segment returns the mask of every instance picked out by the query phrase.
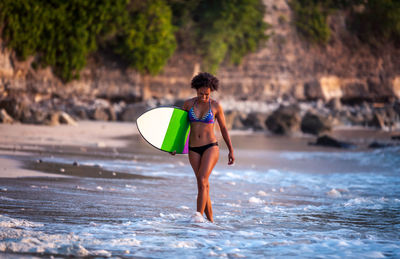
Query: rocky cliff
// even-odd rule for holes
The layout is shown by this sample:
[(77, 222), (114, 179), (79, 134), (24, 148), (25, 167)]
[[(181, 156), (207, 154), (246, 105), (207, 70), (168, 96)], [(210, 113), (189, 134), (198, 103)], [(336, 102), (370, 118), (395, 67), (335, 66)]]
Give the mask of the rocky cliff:
[[(270, 38), (258, 51), (247, 56), (240, 66), (222, 66), (217, 75), (221, 81), (221, 90), (216, 97), (233, 98), (239, 100), (255, 100), (262, 101), (284, 99), (310, 100), (339, 98), (345, 102), (356, 102), (360, 100), (375, 101), (387, 101), (400, 98), (400, 50), (389, 44), (379, 49), (374, 49), (362, 42), (346, 29), (346, 14), (339, 12), (332, 15), (329, 22), (332, 32), (332, 38), (326, 46), (314, 45), (301, 38), (293, 25), (293, 14), (286, 0), (263, 0), (267, 11), (264, 20), (273, 26), (267, 33), (271, 34)], [(102, 97), (113, 100), (124, 100), (132, 102), (153, 97), (168, 99), (185, 98), (193, 94), (189, 86), (191, 77), (201, 70), (201, 60), (192, 53), (176, 52), (162, 72), (157, 77), (144, 76), (105, 57), (91, 57), (87, 66), (81, 73), (81, 78), (64, 85), (48, 68), (34, 70), (31, 66), (33, 58), (21, 62), (15, 58), (15, 54), (0, 42), (0, 98), (19, 93), (36, 102), (56, 96), (61, 99)]]

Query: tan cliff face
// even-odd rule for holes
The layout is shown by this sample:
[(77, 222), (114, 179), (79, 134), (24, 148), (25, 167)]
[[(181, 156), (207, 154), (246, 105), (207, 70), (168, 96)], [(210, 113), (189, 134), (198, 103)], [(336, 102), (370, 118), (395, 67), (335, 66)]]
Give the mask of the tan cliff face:
[(251, 85), (253, 95), (249, 98), (267, 99), (281, 97), (285, 95), (293, 96), (297, 99), (323, 99), (328, 100), (332, 98), (353, 99), (380, 99), (385, 100), (396, 95), (399, 82), (394, 80), (400, 76), (400, 50), (394, 48), (390, 43), (378, 50), (374, 49), (363, 43), (346, 29), (344, 13), (337, 13), (330, 18), (330, 25), (332, 32), (332, 37), (326, 46), (317, 46), (306, 41), (297, 33), (293, 24), (293, 14), (286, 1), (282, 0), (276, 1), (264, 0), (267, 11), (265, 20), (273, 26), (272, 36), (262, 49), (253, 54), (248, 55), (241, 66), (237, 68), (230, 68), (224, 67), (220, 72), (220, 76), (226, 88), (224, 90), (228, 91), (233, 85), (237, 89), (243, 89), (235, 92), (242, 94), (243, 99), (247, 97), (249, 85)]
[[(400, 98), (400, 50), (389, 44), (378, 50), (372, 48), (361, 42), (346, 29), (345, 17), (343, 13), (337, 13), (329, 18), (332, 35), (331, 39), (326, 46), (318, 46), (310, 43), (301, 38), (293, 25), (293, 14), (286, 0), (264, 0), (266, 11), (265, 21), (272, 25), (272, 29), (266, 32), (272, 36), (259, 50), (245, 57), (240, 66), (225, 65), (220, 68), (217, 75), (221, 82), (221, 89), (215, 97), (254, 100), (273, 100), (284, 97), (307, 100), (340, 98), (344, 100), (360, 99), (375, 100), (387, 100), (391, 98)], [(70, 96), (118, 98), (134, 100), (152, 98), (183, 99), (195, 94), (190, 88), (190, 81), (193, 75), (202, 70), (200, 58), (193, 53), (186, 53), (177, 51), (160, 74), (154, 77), (141, 75), (131, 69), (123, 68), (119, 65), (107, 60), (89, 60), (86, 68), (82, 70), (80, 79), (64, 84), (54, 76), (50, 68), (34, 70), (30, 65), (34, 58), (22, 62), (17, 60), (13, 52), (9, 50), (0, 41), (0, 97), (7, 91), (19, 91), (33, 93), (38, 99), (54, 95), (66, 98)]]

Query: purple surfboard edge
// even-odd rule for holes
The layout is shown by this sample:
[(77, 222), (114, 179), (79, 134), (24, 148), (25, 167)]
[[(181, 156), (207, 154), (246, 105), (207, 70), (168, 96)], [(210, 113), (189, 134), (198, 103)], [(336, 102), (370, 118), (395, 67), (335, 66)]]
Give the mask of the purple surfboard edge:
[(189, 150), (189, 142), (190, 132), (190, 128), (189, 130), (188, 136), (186, 140), (186, 141), (182, 154), (188, 154)]

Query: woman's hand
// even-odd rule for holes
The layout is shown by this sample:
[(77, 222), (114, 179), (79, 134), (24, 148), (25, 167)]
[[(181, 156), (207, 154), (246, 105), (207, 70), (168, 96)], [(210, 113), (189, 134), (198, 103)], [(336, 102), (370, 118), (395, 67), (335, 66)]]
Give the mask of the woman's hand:
[(216, 116), (220, 129), (222, 135), (225, 142), (227, 146), (229, 151), (228, 158), (228, 165), (233, 165), (235, 161), (235, 159), (233, 153), (233, 149), (231, 141), (229, 135), (226, 125), (224, 114), (222, 107), (219, 103), (218, 105), (218, 109), (215, 116)]
[(228, 165), (233, 165), (235, 160), (233, 153), (234, 152), (229, 152), (228, 157)]

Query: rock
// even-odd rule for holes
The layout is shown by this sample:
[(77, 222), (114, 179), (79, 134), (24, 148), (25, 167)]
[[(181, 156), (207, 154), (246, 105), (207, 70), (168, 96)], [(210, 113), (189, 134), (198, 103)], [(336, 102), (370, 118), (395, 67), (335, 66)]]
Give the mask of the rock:
[(68, 114), (64, 112), (60, 112), (59, 117), (59, 122), (63, 124), (66, 124), (76, 126), (77, 124), (75, 120)]
[(322, 99), (318, 99), (315, 104), (316, 109), (321, 110), (324, 108), (325, 104), (323, 100)]
[(127, 104), (123, 101), (120, 101), (120, 102), (112, 104), (112, 107), (114, 112), (116, 116), (116, 120), (118, 120), (119, 116), (120, 113), (125, 109), (126, 105)]
[(11, 117), (19, 119), (19, 104), (16, 98), (12, 97), (8, 97), (0, 101), (0, 109), (4, 109)]
[(26, 96), (14, 97), (8, 96), (10, 97), (5, 98), (2, 100), (0, 100), (0, 109), (3, 109), (15, 120), (27, 121), (30, 116), (30, 108), (32, 103)]
[(119, 118), (123, 121), (126, 121), (135, 122), (138, 117), (150, 108), (149, 107), (147, 104), (143, 103), (135, 103), (137, 104), (132, 104), (127, 106), (121, 114), (121, 118)]
[(366, 117), (359, 113), (349, 113), (348, 117), (346, 118), (351, 125), (357, 125), (364, 126), (369, 123), (366, 121)]
[(342, 104), (340, 100), (340, 98), (332, 98), (326, 105), (326, 107), (334, 111), (340, 111), (342, 108)]
[(336, 113), (335, 113), (337, 118), (342, 124), (347, 125), (350, 123), (348, 118), (351, 114), (349, 113), (351, 112), (346, 109), (340, 111)]
[(0, 112), (0, 123), (11, 124), (14, 122), (13, 118), (10, 116), (8, 114), (5, 109), (1, 109)]
[(35, 110), (31, 113), (33, 114), (30, 121), (32, 123), (39, 124), (43, 124), (51, 126), (57, 126), (61, 124), (66, 124), (76, 126), (77, 124), (75, 120), (68, 114), (66, 112), (54, 111), (49, 112), (45, 112), (41, 110)]
[(237, 112), (232, 124), (232, 129), (242, 130), (246, 128), (245, 127), (243, 123), (244, 120), (246, 116), (246, 114), (242, 112)]
[(70, 111), (75, 117), (82, 120), (86, 120), (89, 119), (88, 112), (88, 108), (87, 108), (83, 106), (74, 106)]
[(105, 108), (101, 107), (95, 107), (94, 109), (89, 112), (89, 115), (90, 119), (94, 120), (98, 120), (107, 121), (109, 120), (109, 115)]
[(385, 125), (391, 128), (393, 125), (394, 127), (395, 122), (398, 118), (397, 114), (394, 108), (395, 107), (390, 106), (386, 108), (385, 115), (386, 120), (385, 121)]
[(369, 103), (365, 101), (363, 103), (362, 101), (361, 108), (363, 113), (366, 114), (372, 114), (371, 104), (370, 106)]
[(400, 101), (396, 101), (393, 105), (393, 108), (395, 112), (396, 112), (399, 117), (400, 115)]
[[(48, 112), (43, 109), (32, 109), (28, 112), (23, 112), (23, 116), (21, 116), (21, 120), (23, 123), (44, 124), (49, 115)], [(29, 118), (28, 116), (29, 113)]]
[(270, 131), (276, 134), (289, 135), (299, 131), (301, 118), (300, 115), (300, 108), (296, 105), (291, 105), (289, 106), (281, 106), (270, 115), (265, 122), (265, 124)]
[(347, 142), (345, 142), (339, 141), (327, 135), (323, 135), (325, 136), (318, 137), (316, 143), (310, 143), (311, 145), (315, 145), (327, 147), (346, 148), (354, 148), (355, 146), (354, 144)]
[(235, 111), (229, 111), (225, 112), (225, 118), (226, 126), (228, 130), (237, 129), (243, 129), (245, 128), (242, 122), (244, 120), (245, 114), (234, 110)]
[(22, 123), (41, 124), (47, 114), (46, 112), (43, 116), (43, 114), (42, 109), (31, 109), (27, 107), (20, 107), (18, 120), (19, 119)]
[(385, 127), (385, 120), (384, 116), (380, 113), (378, 112), (374, 112), (372, 120), (371, 119), (368, 123), (367, 122), (368, 126), (373, 127), (380, 129), (384, 129)]
[(326, 131), (330, 131), (332, 127), (332, 123), (326, 118), (313, 112), (310, 111), (306, 113), (306, 114), (302, 119), (301, 124), (301, 128), (302, 132), (311, 134), (315, 135), (318, 135)]
[(113, 107), (111, 105), (109, 108), (108, 106), (105, 110), (108, 115), (108, 120), (111, 121), (116, 121), (117, 119), (117, 115)]
[(322, 91), (321, 86), (319, 81), (315, 80), (313, 81), (311, 81), (304, 84), (304, 94), (307, 100), (313, 100), (320, 99), (324, 97)]
[(373, 142), (367, 147), (370, 148), (384, 148), (396, 146), (394, 144), (390, 143), (384, 143), (373, 141), (375, 142)]
[(52, 112), (48, 114), (46, 120), (45, 119), (44, 124), (48, 125), (49, 126), (58, 126), (59, 124), (59, 119), (60, 113), (58, 112)]
[(251, 112), (253, 113), (249, 113), (245, 120), (243, 122), (244, 127), (248, 128), (252, 128), (254, 130), (265, 130), (266, 128), (265, 123), (264, 123), (267, 117), (267, 115), (259, 112)]

